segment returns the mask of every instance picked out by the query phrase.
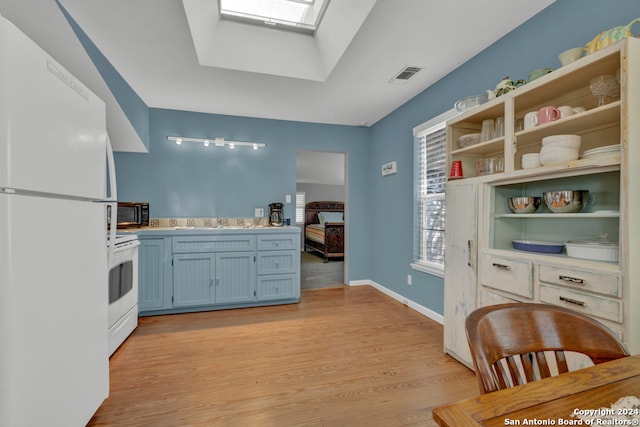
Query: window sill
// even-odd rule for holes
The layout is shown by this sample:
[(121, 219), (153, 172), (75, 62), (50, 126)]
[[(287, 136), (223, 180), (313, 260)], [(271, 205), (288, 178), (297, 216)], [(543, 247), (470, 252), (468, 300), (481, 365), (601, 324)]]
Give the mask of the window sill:
[(442, 266), (434, 265), (419, 262), (415, 262), (410, 264), (411, 268), (415, 270), (419, 271), (436, 276), (444, 278), (444, 269)]

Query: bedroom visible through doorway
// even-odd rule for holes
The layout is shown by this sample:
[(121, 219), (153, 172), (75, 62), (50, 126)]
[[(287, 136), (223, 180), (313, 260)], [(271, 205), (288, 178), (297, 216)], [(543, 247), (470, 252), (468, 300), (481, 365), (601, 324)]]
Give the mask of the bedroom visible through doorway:
[[(305, 214), (304, 207), (307, 203), (321, 201), (344, 203), (346, 209), (347, 200), (345, 179), (346, 175), (346, 153), (311, 151), (301, 151), (297, 153), (296, 171), (296, 225), (301, 228), (301, 289), (309, 289), (344, 286), (346, 276), (345, 272), (346, 266), (344, 257), (325, 257), (321, 251), (322, 245), (315, 245), (316, 249), (309, 248), (305, 251), (305, 226), (304, 222)], [(343, 225), (346, 231), (347, 224), (345, 216)], [(346, 255), (346, 239), (344, 239), (344, 252)]]

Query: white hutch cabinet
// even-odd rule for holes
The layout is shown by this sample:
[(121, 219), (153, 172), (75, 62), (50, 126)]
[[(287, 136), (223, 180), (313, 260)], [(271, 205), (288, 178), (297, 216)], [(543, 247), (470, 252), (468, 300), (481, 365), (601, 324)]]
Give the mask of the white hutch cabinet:
[[(591, 316), (606, 324), (620, 336), (632, 353), (640, 353), (640, 40), (631, 38), (596, 52), (454, 118), (447, 123), (448, 161), (461, 160), (465, 178), (448, 181), (445, 268), (445, 351), (468, 366), (472, 366), (464, 329), (464, 319), (476, 307), (510, 301), (547, 303), (571, 308)], [(522, 154), (540, 152), (542, 137), (576, 133), (582, 137), (581, 152), (620, 143), (621, 151), (576, 160), (558, 165), (523, 169), (521, 163)], [(564, 253), (552, 254), (514, 250), (512, 240), (531, 240), (563, 243), (569, 240), (595, 240), (604, 233), (612, 241), (619, 242), (619, 262), (596, 261), (569, 257)], [(551, 213), (542, 205), (537, 212), (529, 214), (512, 214), (508, 207), (508, 198), (515, 196), (542, 196), (543, 192), (557, 190), (588, 190), (594, 201), (578, 213)], [(586, 111), (526, 130), (516, 130), (516, 123), (523, 119), (525, 114), (549, 105), (583, 107)], [(505, 136), (462, 148), (458, 147), (457, 140), (462, 135), (480, 132), (482, 120), (505, 117)], [(620, 75), (620, 96), (600, 106), (589, 88), (591, 79), (602, 74)], [(504, 172), (477, 177), (476, 160), (489, 157), (504, 157)]]

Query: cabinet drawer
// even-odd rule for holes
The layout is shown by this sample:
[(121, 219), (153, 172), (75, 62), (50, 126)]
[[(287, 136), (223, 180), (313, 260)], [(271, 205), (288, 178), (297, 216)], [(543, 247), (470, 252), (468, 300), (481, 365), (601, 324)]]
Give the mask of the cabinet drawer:
[(540, 300), (543, 302), (568, 308), (591, 316), (598, 317), (616, 322), (622, 322), (622, 301), (575, 291), (569, 289), (541, 284), (540, 287)]
[(182, 237), (174, 237), (172, 243), (172, 253), (178, 253), (216, 252), (247, 251), (255, 250), (255, 236), (251, 235), (237, 235), (225, 236), (220, 235), (216, 236), (204, 236)]
[(621, 291), (620, 276), (613, 274), (606, 274), (582, 270), (577, 270), (560, 267), (544, 265), (539, 265), (539, 281), (550, 284), (568, 286), (576, 289), (595, 292), (616, 297), (622, 296)]
[(482, 307), (490, 305), (519, 302), (517, 300), (500, 295), (486, 290), (482, 290), (480, 294), (480, 306)]
[(299, 294), (299, 285), (296, 281), (296, 274), (286, 274), (284, 275), (280, 275), (258, 276), (257, 283), (257, 294), (256, 296), (258, 301), (292, 298), (297, 298)]
[(300, 239), (300, 236), (291, 234), (283, 235), (277, 234), (279, 235), (258, 235), (258, 240), (257, 244), (258, 250), (285, 250), (294, 249), (298, 247), (298, 243)]
[(479, 265), (479, 280), (481, 285), (529, 298), (533, 297), (532, 263), (527, 261), (517, 260), (490, 255), (481, 255)]
[(257, 275), (266, 274), (294, 273), (296, 271), (298, 255), (296, 251), (271, 251), (267, 252), (259, 252), (257, 255)]

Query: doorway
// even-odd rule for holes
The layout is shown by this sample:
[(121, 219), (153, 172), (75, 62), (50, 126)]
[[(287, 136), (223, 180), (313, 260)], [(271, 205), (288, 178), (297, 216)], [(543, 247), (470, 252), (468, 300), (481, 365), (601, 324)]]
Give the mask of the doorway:
[(311, 289), (344, 286), (346, 276), (346, 262), (345, 264), (347, 239), (344, 240), (344, 248), (345, 258), (331, 258), (327, 263), (318, 252), (305, 251), (304, 236), (304, 204), (314, 201), (330, 201), (343, 202), (345, 206), (345, 231), (347, 226), (347, 218), (346, 214), (347, 200), (346, 182), (347, 170), (346, 153), (338, 152), (314, 151), (298, 151), (296, 158), (296, 225), (301, 228), (301, 289)]

